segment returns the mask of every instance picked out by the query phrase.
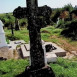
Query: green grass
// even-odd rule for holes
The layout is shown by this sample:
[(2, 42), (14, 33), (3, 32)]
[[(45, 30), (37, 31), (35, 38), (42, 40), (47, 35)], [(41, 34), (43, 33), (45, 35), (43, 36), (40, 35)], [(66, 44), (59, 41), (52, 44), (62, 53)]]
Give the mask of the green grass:
[[(4, 61), (0, 61), (0, 77), (14, 77), (18, 74), (19, 74), (24, 71), (26, 66), (29, 65), (28, 61), (26, 60), (21, 59), (19, 60), (10, 60)], [(1, 74), (4, 72), (5, 72), (5, 74)]]
[(12, 40), (10, 41), (17, 40), (25, 40), (23, 41), (28, 42), (29, 41), (29, 37), (28, 30), (27, 29), (23, 29), (18, 31), (14, 31), (14, 37), (11, 33), (11, 30), (9, 30), (5, 29), (7, 42), (9, 41), (7, 40)]
[(68, 60), (60, 58), (59, 57), (57, 63), (53, 64), (50, 64), (50, 65), (54, 71), (56, 75), (56, 77), (77, 77), (77, 62), (75, 62)]
[[(77, 77), (77, 64), (76, 60), (77, 62), (77, 57), (73, 58), (72, 60), (68, 60), (60, 58), (58, 58), (58, 60), (55, 64), (51, 63), (50, 65), (55, 73), (56, 75), (56, 77)], [(22, 73), (25, 69), (26, 66), (30, 64), (29, 63), (27, 60), (21, 60), (23, 59), (19, 60), (14, 60), (0, 61), (0, 77), (14, 77), (18, 74)], [(60, 34), (62, 30), (63, 29), (57, 29), (52, 26), (48, 26), (50, 27), (42, 28), (41, 31), (41, 36), (44, 41), (48, 41), (56, 43), (59, 43), (60, 39), (59, 41), (60, 36), (62, 39), (62, 36)], [(29, 40), (29, 34), (28, 30), (24, 28), (24, 29), (19, 30), (21, 31), (14, 31), (14, 36), (11, 35), (11, 30), (9, 30), (5, 29), (7, 41), (9, 44), (9, 40), (23, 40), (27, 42), (28, 44)], [(73, 42), (69, 41), (69, 43), (75, 44), (76, 43), (77, 45), (77, 42), (73, 43), (75, 42), (71, 41)], [(68, 40), (66, 38), (64, 39), (64, 37), (62, 40)], [(2, 74), (4, 72), (7, 74)]]
[[(23, 72), (24, 72), (24, 71), (27, 65), (28, 66), (29, 65), (29, 61), (27, 60), (21, 59), (19, 60), (10, 60), (4, 61), (0, 61), (0, 77), (14, 77), (19, 74)], [(74, 61), (70, 60), (72, 61), (61, 58), (58, 58), (58, 61), (55, 63), (51, 63), (49, 64), (53, 70), (56, 76), (57, 77), (77, 77), (77, 62), (75, 61)], [(2, 73), (5, 72), (5, 74)]]
[[(15, 31), (14, 29), (14, 37), (11, 33), (11, 30), (9, 30), (5, 29), (7, 42), (9, 43), (9, 40), (23, 40), (28, 43), (29, 41), (29, 33), (27, 29), (25, 28), (24, 28), (19, 31)], [(61, 29), (55, 29), (54, 27), (50, 26), (49, 27), (43, 28), (41, 30), (41, 37), (44, 41), (48, 41), (57, 42), (58, 40), (56, 38), (52, 39), (49, 37), (54, 35), (59, 36), (60, 35)], [(42, 33), (42, 31), (46, 31), (48, 33)]]

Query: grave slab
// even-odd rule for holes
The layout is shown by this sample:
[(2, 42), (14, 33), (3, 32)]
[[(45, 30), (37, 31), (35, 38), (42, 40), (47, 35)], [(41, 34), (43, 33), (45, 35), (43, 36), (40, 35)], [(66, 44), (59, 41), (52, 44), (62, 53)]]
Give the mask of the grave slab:
[(11, 48), (16, 49), (17, 45), (25, 44), (26, 42), (23, 40), (18, 40), (14, 41), (10, 41), (10, 44), (8, 44), (9, 48), (11, 45)]
[(21, 50), (23, 58), (29, 58), (30, 54), (30, 52), (26, 50), (25, 45), (21, 45)]
[[(21, 45), (21, 50), (23, 58), (29, 58), (30, 56), (30, 51), (28, 50), (29, 48), (29, 44), (24, 44), (26, 45)], [(46, 58), (47, 62), (56, 62), (57, 61), (57, 57), (56, 54), (48, 53), (46, 53)], [(27, 50), (26, 48), (27, 46)], [(26, 46), (26, 47), (25, 48), (25, 46)]]
[(27, 51), (30, 51), (30, 44), (26, 44), (24, 45)]
[(60, 57), (66, 56), (66, 51), (54, 43), (50, 42), (45, 42), (45, 45), (50, 44), (51, 44), (58, 49), (54, 50), (51, 51), (46, 53), (50, 53), (55, 54)]
[[(59, 57), (67, 56), (66, 55), (66, 51), (54, 43), (50, 42), (44, 42), (46, 43), (42, 45), (46, 46), (48, 44), (53, 44), (51, 45), (55, 47), (58, 48), (49, 52), (46, 53), (50, 53), (55, 54)], [(29, 50), (30, 52), (30, 45), (29, 44), (25, 44), (25, 46), (28, 52)]]
[(47, 62), (49, 63), (50, 62), (56, 62), (57, 61), (57, 57), (56, 54), (46, 53)]

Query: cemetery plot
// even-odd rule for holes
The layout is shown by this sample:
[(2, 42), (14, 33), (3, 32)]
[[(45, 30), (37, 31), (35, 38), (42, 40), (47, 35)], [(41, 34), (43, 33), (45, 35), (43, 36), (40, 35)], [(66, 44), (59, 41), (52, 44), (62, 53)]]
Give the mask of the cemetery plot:
[[(56, 49), (49, 51), (47, 51), (45, 56), (47, 60), (47, 62), (56, 62), (57, 61), (57, 57), (62, 57), (66, 56), (66, 51), (55, 44), (51, 42), (45, 42), (43, 45), (45, 46), (49, 44), (53, 44), (51, 45), (54, 46)], [(23, 44), (25, 45), (21, 45), (21, 51), (24, 59), (25, 58), (29, 58), (30, 56), (30, 45), (28, 44)]]

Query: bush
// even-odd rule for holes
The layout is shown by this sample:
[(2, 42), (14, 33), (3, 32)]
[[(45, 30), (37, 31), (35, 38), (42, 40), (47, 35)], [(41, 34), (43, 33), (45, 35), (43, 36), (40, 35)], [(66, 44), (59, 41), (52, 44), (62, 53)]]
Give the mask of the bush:
[(63, 9), (64, 10), (71, 12), (73, 10), (74, 10), (73, 6), (70, 4), (68, 4), (64, 6)]
[(58, 24), (57, 24), (56, 28), (64, 28), (64, 20), (62, 20), (60, 19)]
[(65, 28), (64, 29), (61, 33), (61, 34), (65, 36), (70, 37), (74, 40), (77, 40), (77, 20), (73, 20), (69, 22), (68, 22), (65, 24), (63, 24)]
[(26, 26), (27, 28), (27, 19), (24, 18), (19, 20), (19, 25), (22, 27)]

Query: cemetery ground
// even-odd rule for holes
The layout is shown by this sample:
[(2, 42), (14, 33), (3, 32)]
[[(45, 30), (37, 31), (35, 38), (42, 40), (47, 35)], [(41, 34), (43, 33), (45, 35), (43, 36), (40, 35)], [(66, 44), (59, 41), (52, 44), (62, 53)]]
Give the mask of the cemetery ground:
[[(76, 60), (77, 62), (76, 53), (75, 55), (73, 51), (77, 51), (77, 41), (73, 41), (69, 38), (66, 38), (61, 35), (60, 34), (62, 30), (63, 29), (57, 29), (52, 26), (50, 26), (42, 29), (41, 28), (41, 32), (42, 40), (43, 40), (47, 42), (51, 42), (55, 43), (59, 46), (63, 48), (67, 51), (67, 58), (65, 57), (67, 59), (62, 58), (58, 58), (57, 62), (55, 63), (51, 63), (49, 64), (52, 68), (56, 75), (56, 77), (77, 77), (77, 64)], [(12, 60), (0, 61), (0, 77), (14, 77), (18, 74), (19, 74), (24, 71), (26, 66), (29, 65), (29, 61), (24, 59), (17, 59), (19, 60), (10, 59)], [(5, 29), (7, 42), (9, 43), (9, 40), (23, 40), (28, 43), (29, 41), (29, 34), (27, 29), (25, 28), (21, 28), (21, 30), (19, 31), (14, 31), (14, 36), (11, 35), (11, 30), (9, 30)], [(73, 54), (73, 58), (72, 56)]]

